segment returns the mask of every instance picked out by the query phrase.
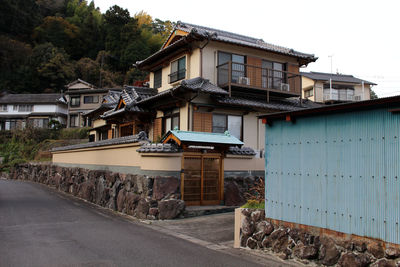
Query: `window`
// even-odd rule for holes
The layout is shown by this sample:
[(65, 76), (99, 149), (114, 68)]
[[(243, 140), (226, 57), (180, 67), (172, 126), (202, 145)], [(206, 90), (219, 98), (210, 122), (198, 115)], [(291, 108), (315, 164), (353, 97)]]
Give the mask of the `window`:
[(0, 111), (2, 112), (6, 112), (7, 110), (7, 105), (5, 104), (1, 105), (0, 106)]
[(84, 103), (87, 104), (93, 103), (97, 103), (99, 102), (99, 98), (96, 94), (96, 96), (84, 96)]
[(92, 127), (92, 118), (87, 117), (85, 121), (84, 120), (85, 125), (84, 126), (88, 127)]
[(79, 116), (77, 115), (70, 115), (70, 127), (78, 127), (79, 125)]
[(286, 75), (285, 70), (286, 72), (286, 64), (275, 62), (264, 60), (262, 60), (262, 87), (265, 88), (281, 89), (281, 84), (287, 82)]
[(80, 97), (78, 96), (73, 96), (75, 97), (71, 97), (70, 106), (72, 107), (76, 107), (80, 106)]
[(99, 140), (107, 140), (108, 138), (108, 130), (101, 130), (99, 134)]
[(32, 119), (32, 124), (34, 128), (48, 128), (49, 124), (49, 119), (47, 118), (34, 118), (36, 119)]
[(309, 89), (304, 91), (304, 97), (306, 98), (314, 96), (313, 95), (313, 89)]
[(179, 80), (184, 79), (186, 75), (186, 57), (183, 57), (171, 63), (171, 73), (169, 76), (170, 80), (170, 83), (172, 83)]
[(15, 120), (10, 120), (10, 130), (13, 130), (17, 128), (17, 121)]
[(232, 72), (231, 76), (233, 84), (234, 83), (238, 83), (239, 81), (239, 77), (246, 77), (245, 73), (245, 69), (246, 57), (242, 55), (234, 54), (223, 52), (218, 52), (218, 65), (221, 66), (220, 69), (218, 77), (218, 82), (219, 84), (223, 84), (228, 82), (228, 71), (229, 67), (227, 63), (230, 61), (232, 62)]
[(32, 112), (33, 110), (33, 105), (18, 105), (18, 111), (21, 112)]
[(162, 85), (162, 69), (160, 69), (154, 72), (154, 89), (160, 88)]
[(167, 132), (176, 128), (176, 126), (179, 130), (179, 113), (175, 113), (175, 114), (164, 116), (163, 121), (163, 134), (167, 133)]
[(212, 125), (212, 131), (215, 133), (223, 133), (227, 130), (228, 130), (230, 134), (238, 138), (238, 139), (242, 139), (242, 116), (231, 115), (219, 114), (213, 114)]

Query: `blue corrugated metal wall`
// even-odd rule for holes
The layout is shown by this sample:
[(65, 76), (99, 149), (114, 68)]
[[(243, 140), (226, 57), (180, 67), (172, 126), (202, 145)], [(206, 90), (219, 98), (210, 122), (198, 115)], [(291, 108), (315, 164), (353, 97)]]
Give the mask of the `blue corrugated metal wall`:
[(392, 114), (386, 109), (352, 112), (301, 118), (294, 123), (275, 120), (271, 126), (266, 125), (266, 214), (269, 218), (325, 228), (341, 232), (380, 239), (393, 243), (400, 243), (399, 227), (400, 215), (399, 195), (400, 187), (399, 156), (400, 114)]

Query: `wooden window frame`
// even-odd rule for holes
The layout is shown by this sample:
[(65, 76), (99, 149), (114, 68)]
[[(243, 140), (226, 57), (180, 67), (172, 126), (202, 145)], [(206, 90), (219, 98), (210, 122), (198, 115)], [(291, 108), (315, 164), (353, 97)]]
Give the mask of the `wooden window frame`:
[[(84, 98), (83, 101), (84, 104), (92, 104), (99, 103), (99, 96), (97, 95), (91, 95), (87, 96), (82, 97)], [(94, 98), (97, 97), (97, 101), (94, 101)], [(88, 99), (93, 99), (90, 101), (88, 101)]]
[[(153, 87), (154, 89), (158, 89), (158, 88), (162, 87), (162, 68), (159, 69), (155, 71), (154, 72), (154, 76)], [(159, 73), (159, 79), (156, 79), (156, 73)]]
[(304, 90), (304, 97), (306, 98), (313, 97), (314, 95), (314, 88), (310, 88), (312, 89)]
[[(212, 116), (217, 115), (221, 115), (225, 116), (225, 119), (226, 127), (224, 131), (228, 130), (228, 125), (229, 127), (228, 121), (228, 117), (231, 116), (241, 117), (241, 123), (240, 136), (239, 140), (243, 141), (244, 126), (243, 119), (243, 115), (230, 114), (220, 113), (212, 113)], [(213, 120), (212, 121), (212, 131), (214, 134), (214, 129)]]
[(175, 130), (173, 128), (173, 118), (176, 117), (178, 118), (178, 129), (180, 129), (180, 113), (178, 112), (176, 113), (174, 113), (166, 115), (163, 117), (162, 118), (162, 135), (166, 134), (167, 133), (166, 130), (166, 120), (167, 118), (171, 118), (171, 130)]
[(7, 112), (8, 110), (8, 105), (6, 104), (1, 104), (0, 107), (0, 112)]
[[(80, 96), (71, 96), (70, 99), (70, 107), (79, 107), (80, 105)], [(78, 102), (77, 104), (73, 104), (73, 99), (78, 99), (77, 102)]]
[[(171, 62), (170, 67), (169, 82), (170, 84), (186, 78), (186, 72), (187, 68), (186, 55), (183, 56)], [(183, 59), (185, 62), (185, 68), (182, 70), (179, 69), (179, 61)], [(178, 66), (177, 67), (177, 71), (173, 72), (172, 67), (175, 62), (177, 62)], [(183, 76), (182, 74), (183, 72)], [(175, 76), (176, 74), (176, 78)]]
[[(70, 116), (69, 127), (79, 127), (79, 114), (71, 114)], [(76, 126), (75, 124), (73, 125), (71, 124), (73, 116), (74, 118), (76, 117), (78, 121)], [(73, 121), (76, 122), (76, 120)]]

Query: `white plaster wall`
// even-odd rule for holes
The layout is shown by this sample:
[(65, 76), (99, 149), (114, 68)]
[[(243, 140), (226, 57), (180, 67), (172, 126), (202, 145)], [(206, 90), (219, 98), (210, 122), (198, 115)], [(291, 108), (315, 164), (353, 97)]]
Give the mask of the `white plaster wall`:
[(33, 112), (48, 113), (55, 113), (57, 110), (57, 106), (54, 104), (36, 104), (38, 105), (34, 105)]
[(264, 149), (265, 130), (265, 126), (263, 126), (261, 119), (258, 119), (258, 116), (263, 114), (259, 113), (255, 113), (253, 112), (243, 116), (243, 143), (244, 141), (246, 147), (250, 147), (254, 149), (259, 151)]

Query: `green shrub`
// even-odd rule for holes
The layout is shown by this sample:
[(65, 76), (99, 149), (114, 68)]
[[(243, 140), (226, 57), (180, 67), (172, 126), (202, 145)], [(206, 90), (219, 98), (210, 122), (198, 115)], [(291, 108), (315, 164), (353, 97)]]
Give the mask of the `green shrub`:
[(91, 128), (64, 128), (66, 129), (62, 129), (59, 136), (59, 139), (87, 139), (89, 134), (89, 129)]
[(242, 206), (242, 208), (259, 209), (265, 209), (265, 202), (263, 201), (260, 202), (256, 200), (248, 200), (247, 203)]

